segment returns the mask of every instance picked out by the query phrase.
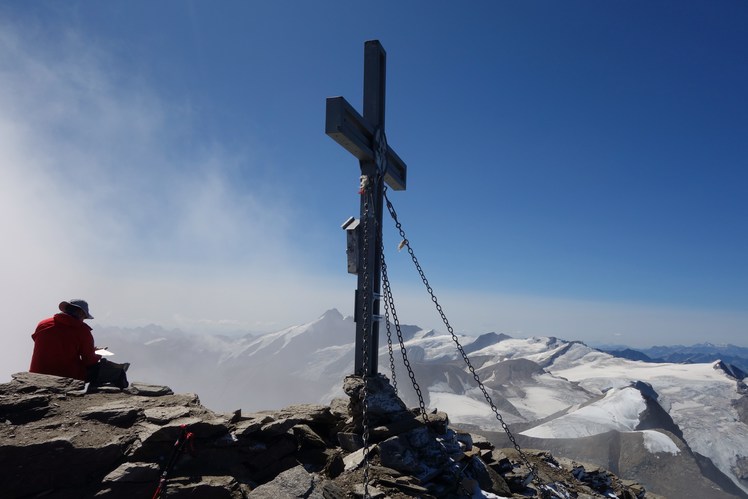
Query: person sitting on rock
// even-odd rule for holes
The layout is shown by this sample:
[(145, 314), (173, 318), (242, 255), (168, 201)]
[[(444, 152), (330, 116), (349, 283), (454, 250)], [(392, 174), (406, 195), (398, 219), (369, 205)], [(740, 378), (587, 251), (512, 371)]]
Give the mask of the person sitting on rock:
[(129, 385), (125, 374), (130, 364), (118, 364), (107, 361), (97, 354), (90, 326), (83, 321), (92, 318), (87, 301), (80, 299), (73, 299), (59, 303), (58, 309), (62, 312), (41, 321), (32, 335), (34, 346), (29, 372), (73, 378), (88, 382), (94, 386), (109, 383), (123, 389)]

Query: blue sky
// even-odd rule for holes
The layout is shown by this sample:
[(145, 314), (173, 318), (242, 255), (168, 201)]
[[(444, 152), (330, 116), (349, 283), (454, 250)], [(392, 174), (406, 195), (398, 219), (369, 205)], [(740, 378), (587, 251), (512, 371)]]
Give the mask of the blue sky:
[[(20, 335), (19, 358), (30, 351), (25, 334), (63, 298), (87, 297), (99, 324), (140, 325), (150, 323), (203, 331), (269, 331), (314, 319), (329, 307), (350, 315), (356, 279), (345, 272), (343, 220), (358, 213), (358, 162), (324, 134), (325, 97), (341, 95), (361, 110), (364, 40), (379, 39), (387, 52), (387, 140), (409, 166), (408, 190), (390, 193), (411, 243), (457, 332), (495, 331), (637, 345), (689, 343), (705, 339), (746, 345), (748, 326), (748, 97), (748, 5), (744, 2), (380, 2), (375, 5), (361, 2), (49, 2), (3, 2), (0, 13), (0, 150), (3, 300), (19, 310), (6, 334)], [(444, 329), (390, 226), (385, 232), (391, 276), (401, 321)]]

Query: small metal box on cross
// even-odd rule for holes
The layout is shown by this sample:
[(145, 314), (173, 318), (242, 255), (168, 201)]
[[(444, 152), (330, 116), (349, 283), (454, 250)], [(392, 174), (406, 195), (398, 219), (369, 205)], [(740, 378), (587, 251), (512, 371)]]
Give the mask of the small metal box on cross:
[(360, 205), (362, 236), (369, 244), (358, 246), (358, 285), (355, 296), (356, 341), (354, 374), (362, 376), (373, 376), (378, 372), (378, 368), (379, 300), (381, 293), (381, 226), (382, 222), (384, 181), (394, 190), (405, 190), (407, 166), (388, 144), (385, 135), (385, 97), (386, 53), (378, 40), (365, 41), (363, 117), (342, 97), (328, 97), (326, 104), (326, 133), (358, 159), (362, 177), (369, 185), (371, 196), (362, 195)]

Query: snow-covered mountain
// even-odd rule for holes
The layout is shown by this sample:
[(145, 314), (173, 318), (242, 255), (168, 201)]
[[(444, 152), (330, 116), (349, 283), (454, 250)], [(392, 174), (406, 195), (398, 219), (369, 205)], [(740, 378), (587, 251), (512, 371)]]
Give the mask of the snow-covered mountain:
[[(602, 464), (620, 475), (637, 479), (668, 497), (697, 497), (683, 494), (700, 490), (704, 497), (748, 497), (748, 389), (738, 378), (743, 374), (720, 362), (701, 364), (649, 363), (618, 358), (580, 343), (551, 337), (515, 339), (503, 334), (490, 333), (477, 337), (457, 337), (500, 414), (522, 446), (548, 449), (557, 454)], [(326, 402), (342, 393), (342, 378), (353, 371), (355, 323), (332, 309), (313, 322), (264, 335), (231, 338), (193, 335), (151, 327), (129, 330), (106, 328), (95, 331), (97, 344), (107, 344), (117, 355), (112, 359), (131, 362), (130, 379), (169, 384), (174, 390), (199, 392), (205, 405), (218, 410), (256, 410), (277, 408), (301, 402)], [(502, 437), (501, 423), (485, 400), (451, 335), (404, 325), (403, 334), (407, 355), (427, 407), (447, 412), (454, 424), (468, 425), (498, 439)], [(396, 382), (400, 396), (408, 405), (418, 406), (418, 398), (403, 364), (397, 339), (393, 337), (395, 373), (391, 373), (386, 334), (381, 331), (379, 370)], [(683, 481), (662, 479), (666, 477), (690, 476), (686, 489)]]

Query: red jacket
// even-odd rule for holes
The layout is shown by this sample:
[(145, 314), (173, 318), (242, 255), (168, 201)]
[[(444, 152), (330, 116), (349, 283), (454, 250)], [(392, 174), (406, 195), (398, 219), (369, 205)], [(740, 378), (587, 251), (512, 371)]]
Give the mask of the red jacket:
[(90, 327), (86, 323), (66, 314), (59, 313), (50, 318), (41, 321), (32, 336), (35, 343), (29, 372), (46, 374), (86, 380), (86, 367), (96, 364), (101, 357), (95, 353), (94, 342)]

